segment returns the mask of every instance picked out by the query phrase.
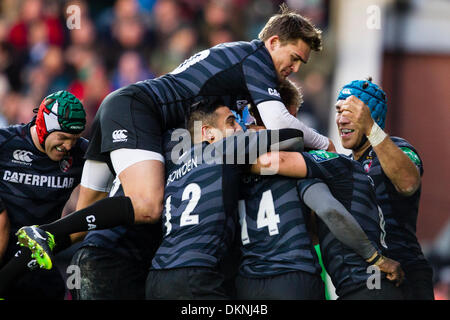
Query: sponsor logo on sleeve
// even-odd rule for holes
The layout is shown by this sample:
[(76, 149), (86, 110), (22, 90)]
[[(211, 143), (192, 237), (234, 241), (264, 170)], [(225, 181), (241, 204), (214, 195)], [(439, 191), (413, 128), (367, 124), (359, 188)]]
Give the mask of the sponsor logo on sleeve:
[(127, 130), (123, 129), (121, 129), (113, 131), (112, 135), (113, 141), (113, 143), (120, 142), (126, 142), (127, 140)]
[(309, 154), (311, 154), (314, 160), (319, 163), (321, 162), (328, 161), (332, 159), (338, 158), (339, 156), (338, 154), (321, 150), (314, 150), (309, 152)]
[(401, 147), (400, 149), (404, 152), (417, 167), (421, 165), (421, 163), (420, 159), (416, 153), (409, 148), (405, 147)]
[(276, 96), (280, 98), (280, 94), (279, 93), (276, 89), (272, 88), (268, 88), (268, 91), (269, 95)]

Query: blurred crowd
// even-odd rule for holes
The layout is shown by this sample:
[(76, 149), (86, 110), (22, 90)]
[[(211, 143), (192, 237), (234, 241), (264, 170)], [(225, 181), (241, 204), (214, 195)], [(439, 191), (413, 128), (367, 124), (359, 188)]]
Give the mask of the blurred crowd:
[[(90, 124), (102, 100), (109, 92), (130, 83), (159, 76), (172, 70), (195, 52), (224, 42), (255, 39), (269, 16), (278, 11), (278, 6), (284, 1), (270, 0), (161, 0), (72, 1), (50, 0), (2, 0), (0, 10), (0, 127), (10, 124), (29, 122), (33, 115), (32, 110), (39, 106), (40, 101), (49, 93), (64, 89), (73, 93), (82, 101), (88, 114), (88, 124)], [(314, 101), (314, 95), (323, 100), (323, 95), (318, 94), (327, 83), (326, 72), (315, 72), (307, 79), (301, 79), (310, 90), (305, 93), (304, 118), (320, 131), (326, 131), (327, 120), (311, 104), (311, 100), (320, 104), (324, 101)], [(318, 27), (326, 28), (327, 12), (320, 1), (285, 1), (312, 19)], [(84, 135), (89, 138), (89, 126)]]

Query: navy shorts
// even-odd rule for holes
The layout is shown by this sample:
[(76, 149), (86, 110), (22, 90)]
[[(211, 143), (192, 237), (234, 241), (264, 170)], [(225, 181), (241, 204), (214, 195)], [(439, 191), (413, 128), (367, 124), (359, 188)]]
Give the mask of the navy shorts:
[(358, 289), (350, 292), (344, 295), (339, 297), (340, 300), (403, 300), (404, 298), (401, 288), (395, 286), (394, 283), (384, 278), (385, 279), (381, 279), (380, 287), (378, 290), (377, 288), (369, 289), (365, 285)]
[(147, 266), (142, 262), (126, 257), (122, 256), (103, 248), (87, 246), (79, 249), (73, 256), (72, 263), (80, 268), (80, 275), (81, 279), (80, 288), (76, 288), (71, 291), (72, 296), (74, 300), (141, 300), (145, 298), (145, 281), (148, 271)]
[(404, 295), (406, 300), (434, 300), (433, 275), (433, 271), (430, 266), (429, 267), (421, 268), (409, 270), (405, 270), (405, 280), (401, 286)]
[(239, 275), (236, 278), (236, 283), (237, 299), (244, 300), (324, 300), (325, 298), (324, 283), (319, 275), (310, 274), (310, 273), (302, 271), (294, 271), (269, 277), (261, 278), (250, 278)]
[(165, 130), (161, 112), (157, 106), (143, 101), (138, 95), (129, 89), (125, 88), (114, 91), (109, 94), (102, 102), (93, 121), (89, 145), (86, 154), (86, 159), (108, 162), (109, 158), (109, 152), (122, 148), (147, 150), (163, 154), (162, 145), (162, 137)]
[(229, 298), (224, 287), (225, 278), (223, 274), (210, 268), (204, 267), (185, 267), (181, 268), (162, 270), (150, 270), (146, 282), (146, 298), (150, 300), (227, 300)]

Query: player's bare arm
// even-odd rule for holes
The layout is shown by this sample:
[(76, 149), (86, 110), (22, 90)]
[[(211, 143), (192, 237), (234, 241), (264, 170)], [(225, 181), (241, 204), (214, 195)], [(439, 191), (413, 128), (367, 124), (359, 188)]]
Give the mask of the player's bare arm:
[(251, 166), (251, 173), (271, 175), (272, 174), (277, 174), (290, 177), (298, 178), (302, 178), (306, 177), (307, 173), (307, 169), (305, 161), (301, 153), (295, 152), (279, 151), (273, 151), (275, 152), (270, 152), (263, 155), (258, 158), (256, 163)]
[[(420, 175), (418, 169), (407, 155), (386, 135), (382, 141), (372, 146), (377, 155), (383, 170), (396, 188), (399, 193), (407, 196), (412, 194), (417, 190), (420, 185)], [(371, 116), (370, 109), (361, 100), (354, 96), (349, 96), (338, 109), (342, 117), (348, 118), (354, 125), (356, 129), (362, 131), (368, 138), (376, 125)]]

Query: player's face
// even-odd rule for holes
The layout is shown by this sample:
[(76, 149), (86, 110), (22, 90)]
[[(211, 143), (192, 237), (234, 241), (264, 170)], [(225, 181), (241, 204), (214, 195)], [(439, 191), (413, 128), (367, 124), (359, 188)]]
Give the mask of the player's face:
[(293, 43), (288, 42), (283, 45), (278, 39), (273, 39), (276, 41), (270, 42), (269, 47), (269, 51), (271, 55), (279, 81), (283, 81), (292, 73), (298, 72), (300, 67), (303, 63), (307, 63), (310, 53), (310, 48), (304, 41), (300, 39)]
[(45, 141), (45, 151), (49, 158), (54, 161), (58, 161), (62, 159), (72, 148), (76, 143), (79, 138), (80, 138), (81, 134), (71, 134), (57, 131), (49, 134)]
[(242, 130), (241, 126), (237, 122), (235, 117), (228, 107), (224, 106), (216, 109), (215, 114), (216, 114), (215, 123), (215, 127), (213, 128), (216, 137), (215, 142), (221, 139), (229, 136), (237, 132)]
[(336, 122), (338, 130), (342, 145), (344, 148), (353, 150), (357, 148), (360, 144), (364, 136), (364, 133), (356, 128), (356, 127), (347, 117), (343, 116), (340, 107), (344, 102), (344, 100), (340, 100), (335, 104), (336, 112)]

